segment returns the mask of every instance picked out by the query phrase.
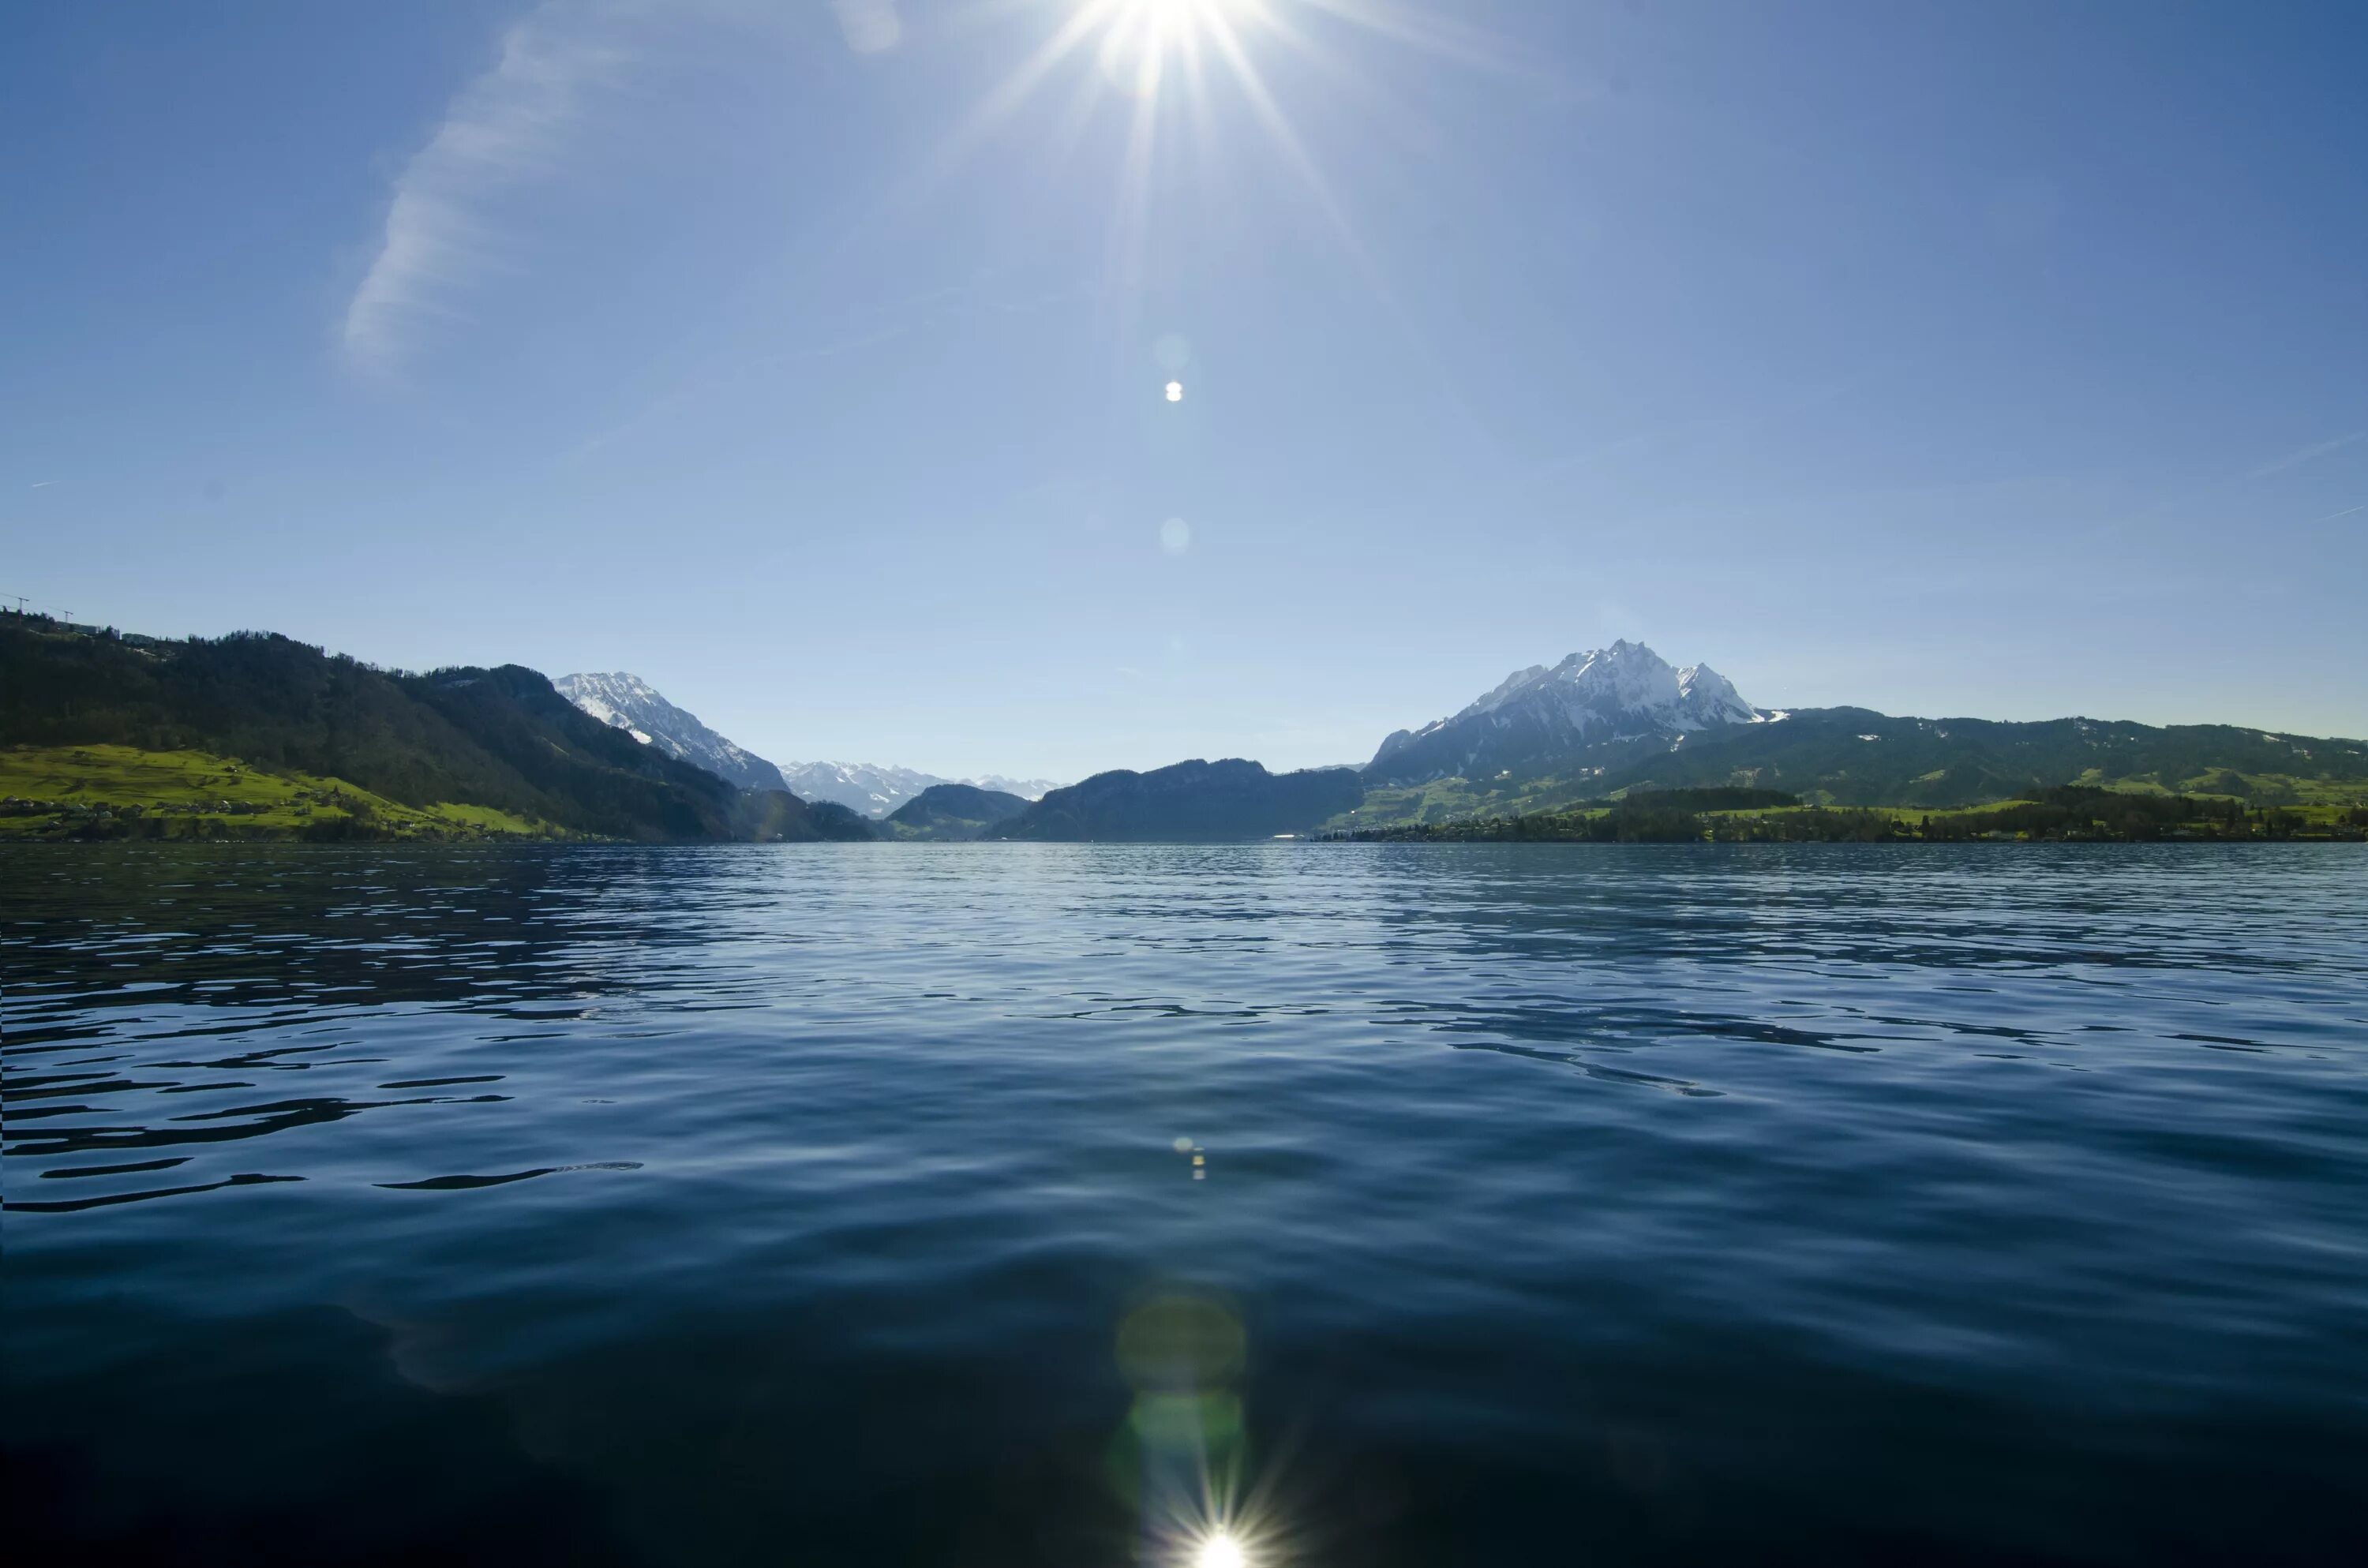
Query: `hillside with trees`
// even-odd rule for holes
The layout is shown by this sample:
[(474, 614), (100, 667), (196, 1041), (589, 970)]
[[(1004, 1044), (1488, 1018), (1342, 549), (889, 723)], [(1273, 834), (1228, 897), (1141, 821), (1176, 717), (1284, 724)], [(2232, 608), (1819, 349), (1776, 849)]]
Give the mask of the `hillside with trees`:
[(962, 784), (937, 784), (927, 789), (892, 812), (880, 824), (881, 836), (895, 840), (960, 842), (974, 840), (1025, 811), (1030, 802), (1018, 794)]
[(1576, 843), (2088, 842), (2360, 840), (2368, 836), (2368, 806), (2248, 807), (2234, 800), (2068, 786), (2033, 791), (2031, 797), (1980, 809), (1930, 810), (1807, 805), (1778, 792), (1735, 789), (1647, 790), (1562, 810), (1360, 830), (1326, 835), (1356, 842), (1571, 842)]
[(1149, 771), (1112, 770), (1051, 792), (993, 832), (996, 837), (1035, 840), (1171, 842), (1228, 842), (1309, 833), (1322, 822), (1350, 809), (1362, 798), (1362, 783), (1354, 769), (1330, 767), (1276, 775), (1257, 763), (1235, 758), (1212, 762), (1196, 759)]
[(239, 633), (217, 639), (163, 640), (63, 626), (43, 617), (0, 615), (0, 745), (25, 751), (107, 744), (148, 753), (197, 752), (233, 762), (250, 771), (334, 780), (407, 808), (472, 805), (573, 835), (648, 841), (871, 837), (869, 827), (842, 808), (814, 809), (784, 793), (742, 791), (712, 774), (666, 756), (576, 710), (539, 673), (515, 665), (411, 674), (388, 671), (272, 633)]
[(2223, 725), (2156, 726), (2075, 718), (2031, 722), (1889, 717), (1862, 709), (1831, 709), (1797, 711), (1782, 722), (1708, 732), (1651, 756), (1624, 757), (1600, 778), (1599, 790), (1736, 784), (1788, 790), (1830, 804), (1961, 807), (2069, 784), (2134, 784), (2168, 791), (2230, 795), (2263, 806), (2368, 796), (2368, 742), (2276, 734)]

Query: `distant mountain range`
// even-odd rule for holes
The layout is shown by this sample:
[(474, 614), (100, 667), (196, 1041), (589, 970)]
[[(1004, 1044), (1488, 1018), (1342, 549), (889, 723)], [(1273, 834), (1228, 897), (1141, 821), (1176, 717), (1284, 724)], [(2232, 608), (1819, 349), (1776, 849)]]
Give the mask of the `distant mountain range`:
[(1033, 801), (1057, 786), (1053, 780), (1016, 779), (994, 774), (963, 779), (949, 779), (905, 767), (857, 763), (785, 763), (781, 768), (793, 791), (804, 798), (837, 801), (877, 820), (884, 817), (935, 786), (955, 784), (1018, 796), (1024, 801)]
[(994, 775), (957, 780), (899, 767), (855, 763), (817, 762), (783, 764), (783, 770), (794, 791), (806, 798), (837, 801), (875, 819), (883, 818), (935, 786), (955, 784), (1015, 795), (1025, 801), (1037, 799), (1057, 785), (1049, 780), (1011, 778)]
[(1758, 709), (1708, 665), (1673, 666), (1640, 642), (1622, 642), (1517, 672), (1452, 716), (1388, 736), (1367, 766), (1276, 774), (1242, 758), (1105, 772), (1074, 785), (947, 780), (905, 769), (825, 764), (776, 766), (718, 733), (636, 676), (617, 672), (547, 678), (518, 665), (390, 672), (268, 633), (180, 641), (134, 636), (0, 611), (0, 836), (591, 836), (626, 840), (1000, 839), (1215, 842), (1524, 815), (1665, 790), (1778, 790), (1815, 804), (1936, 810), (2002, 802), (2074, 785), (2328, 809), (2368, 801), (2368, 744), (2211, 725), (2165, 727), (2075, 718), (2036, 722), (1895, 717), (1854, 709)]
[(898, 767), (825, 762), (775, 764), (737, 745), (667, 699), (638, 676), (623, 673), (566, 675), (552, 685), (584, 711), (674, 756), (705, 768), (745, 789), (788, 790), (805, 800), (836, 802), (873, 819), (883, 818), (935, 785), (960, 783), (1035, 800), (1055, 786), (1052, 780), (1016, 780), (999, 776), (951, 780)]

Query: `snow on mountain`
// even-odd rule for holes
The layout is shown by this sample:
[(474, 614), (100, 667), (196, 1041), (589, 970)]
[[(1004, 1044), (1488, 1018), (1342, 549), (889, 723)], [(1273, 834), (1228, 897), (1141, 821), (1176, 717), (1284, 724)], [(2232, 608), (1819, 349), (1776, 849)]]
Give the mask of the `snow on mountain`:
[(835, 801), (873, 818), (884, 817), (928, 789), (939, 784), (957, 783), (1013, 794), (1032, 801), (1059, 785), (1047, 780), (1017, 780), (996, 776), (952, 779), (900, 767), (856, 763), (814, 762), (784, 764), (783, 771), (793, 792), (807, 800)]
[(1674, 743), (1691, 733), (1727, 725), (1765, 722), (1768, 716), (1750, 707), (1728, 680), (1702, 664), (1679, 670), (1642, 643), (1622, 640), (1604, 649), (1570, 655), (1554, 666), (1536, 665), (1518, 672), (1457, 713), (1414, 731), (1396, 731), (1383, 743), (1365, 773), (1374, 782), (1415, 782), (1444, 777), (1492, 778), (1502, 772), (1540, 768), (1592, 745), (1652, 737)]
[(1731, 681), (1704, 665), (1696, 665), (1679, 671), (1679, 706), (1695, 728), (1709, 728), (1714, 725), (1759, 722), (1763, 716), (1746, 702)]
[(677, 757), (702, 768), (744, 790), (784, 790), (789, 788), (777, 767), (712, 730), (692, 714), (674, 705), (636, 675), (619, 673), (568, 675), (552, 683), (560, 694), (586, 713)]
[(783, 771), (792, 791), (804, 799), (836, 801), (871, 818), (883, 817), (932, 785), (952, 781), (905, 767), (859, 763), (792, 763), (784, 765)]

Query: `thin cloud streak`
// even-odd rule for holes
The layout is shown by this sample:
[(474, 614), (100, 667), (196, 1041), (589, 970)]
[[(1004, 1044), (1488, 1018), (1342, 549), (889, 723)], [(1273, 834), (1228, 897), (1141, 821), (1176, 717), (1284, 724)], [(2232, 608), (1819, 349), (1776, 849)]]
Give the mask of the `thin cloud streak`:
[(2368, 431), (2356, 431), (2299, 450), (2253, 471), (2248, 477), (2251, 479), (2260, 479), (2300, 466), (2353, 445), (2368, 436)]
[(547, 0), (506, 34), (496, 65), (459, 92), (432, 136), (396, 177), (379, 248), (345, 312), (340, 341), (349, 359), (370, 369), (394, 369), (427, 322), (464, 319), (468, 290), (502, 263), (492, 208), (500, 192), (553, 169), (590, 94), (615, 80), (629, 61), (624, 49), (602, 38), (600, 24), (620, 15), (620, 9)]

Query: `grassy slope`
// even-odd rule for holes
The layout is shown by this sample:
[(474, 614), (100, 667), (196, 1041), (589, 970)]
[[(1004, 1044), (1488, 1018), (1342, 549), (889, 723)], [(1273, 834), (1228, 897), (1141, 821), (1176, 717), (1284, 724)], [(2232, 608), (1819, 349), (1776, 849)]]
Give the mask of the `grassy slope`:
[(1511, 781), (1497, 785), (1477, 784), (1463, 778), (1447, 778), (1418, 785), (1370, 788), (1360, 806), (1327, 820), (1322, 831), (1343, 831), (1357, 828), (1440, 823), (1474, 817), (1522, 815), (1574, 804), (1600, 792), (1596, 780), (1552, 778)]
[(295, 772), (269, 772), (199, 750), (148, 751), (120, 745), (0, 747), (0, 796), (53, 804), (67, 810), (0, 815), (0, 835), (16, 839), (62, 836), (94, 830), (97, 819), (82, 814), (103, 808), (120, 820), (133, 805), (166, 836), (293, 836), (361, 820), (381, 836), (450, 838), (562, 836), (559, 829), (492, 807), (448, 802), (407, 806), (342, 779)]
[(998, 818), (992, 821), (938, 817), (922, 826), (884, 819), (874, 824), (876, 836), (890, 842), (971, 842), (982, 837), (987, 829), (1007, 819)]

